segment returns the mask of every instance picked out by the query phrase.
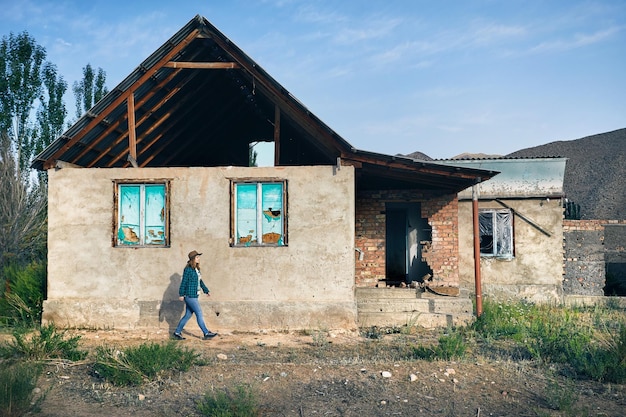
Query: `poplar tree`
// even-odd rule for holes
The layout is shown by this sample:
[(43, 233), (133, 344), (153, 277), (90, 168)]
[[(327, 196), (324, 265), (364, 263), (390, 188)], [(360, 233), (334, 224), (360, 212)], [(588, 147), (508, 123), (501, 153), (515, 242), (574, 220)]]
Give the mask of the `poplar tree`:
[(109, 92), (105, 84), (106, 82), (106, 73), (102, 68), (98, 68), (96, 73), (89, 63), (83, 68), (83, 80), (75, 82), (74, 81), (73, 88), (76, 104), (76, 117), (78, 118), (90, 109), (103, 97)]

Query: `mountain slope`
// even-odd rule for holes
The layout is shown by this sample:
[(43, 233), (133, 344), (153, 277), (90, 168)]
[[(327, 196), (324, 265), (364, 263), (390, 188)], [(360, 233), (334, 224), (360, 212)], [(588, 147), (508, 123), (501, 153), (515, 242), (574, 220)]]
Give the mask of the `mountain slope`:
[(559, 156), (568, 158), (565, 171), (564, 188), (567, 199), (581, 205), (581, 219), (626, 219), (626, 128), (568, 141), (558, 141), (530, 148), (523, 149), (512, 153), (506, 157), (542, 157)]

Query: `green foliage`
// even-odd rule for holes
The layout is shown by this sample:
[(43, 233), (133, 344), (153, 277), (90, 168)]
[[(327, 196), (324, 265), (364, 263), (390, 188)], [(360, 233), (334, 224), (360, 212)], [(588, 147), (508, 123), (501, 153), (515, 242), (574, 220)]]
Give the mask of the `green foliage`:
[(41, 321), (42, 305), (46, 295), (46, 265), (39, 262), (33, 262), (23, 267), (19, 266), (14, 262), (2, 268), (2, 286), (0, 290), (0, 322), (6, 325), (13, 325), (31, 327), (37, 327)]
[(606, 338), (598, 343), (589, 346), (580, 354), (571, 358), (571, 364), (575, 371), (592, 379), (605, 382), (610, 382), (622, 384), (626, 382), (626, 324), (620, 323), (618, 329), (614, 330), (609, 330)]
[(98, 375), (106, 379), (115, 385), (138, 385), (147, 380), (152, 380), (169, 371), (187, 371), (193, 364), (198, 363), (198, 355), (192, 349), (181, 348), (179, 344), (171, 341), (165, 344), (152, 343), (148, 344), (142, 344), (136, 347), (128, 347), (121, 351), (113, 347), (101, 346), (97, 348), (94, 370)]
[(36, 409), (38, 404), (43, 398), (33, 402), (34, 389), (36, 385), (36, 382), (42, 371), (41, 365), (33, 362), (20, 362), (10, 365), (3, 364), (0, 367), (0, 415), (9, 417), (16, 416), (22, 416), (28, 411)]
[(32, 143), (32, 128), (29, 124), (32, 107), (41, 94), (42, 86), (42, 68), (46, 55), (45, 49), (36, 43), (35, 39), (25, 31), (16, 35), (12, 33), (3, 37), (0, 48), (0, 131), (8, 132), (14, 143), (18, 164), (18, 172), (25, 172), (34, 153), (34, 147)]
[(219, 417), (251, 417), (258, 416), (260, 412), (255, 394), (249, 386), (238, 385), (233, 392), (229, 390), (219, 391), (208, 393), (197, 404), (198, 411), (204, 416)]
[(73, 84), (73, 90), (76, 102), (76, 117), (80, 118), (82, 114), (86, 112), (90, 109), (103, 97), (109, 92), (105, 85), (106, 79), (106, 73), (102, 68), (98, 68), (97, 74), (89, 63), (83, 68), (83, 76), (82, 80)]
[(412, 352), (412, 357), (417, 359), (434, 360), (449, 360), (463, 357), (467, 349), (467, 345), (462, 334), (459, 332), (454, 331), (447, 335), (441, 336), (438, 340), (438, 345), (433, 347), (421, 345), (413, 347)]
[(7, 358), (18, 358), (36, 361), (40, 361), (50, 359), (64, 359), (75, 361), (84, 359), (87, 355), (87, 351), (82, 351), (78, 347), (80, 336), (75, 336), (66, 338), (66, 331), (58, 331), (53, 323), (40, 328), (38, 333), (28, 335), (26, 329), (19, 329), (13, 332), (14, 340), (4, 343), (0, 348), (0, 356)]
[(626, 333), (623, 317), (611, 309), (596, 307), (592, 309), (559, 307), (544, 305), (534, 305), (521, 302), (504, 304), (484, 302), (484, 312), (471, 328), (488, 343), (498, 340), (507, 340), (526, 350), (530, 357), (549, 363), (558, 363), (569, 367), (572, 372), (599, 381), (622, 383), (626, 381)]
[(551, 380), (546, 387), (545, 393), (547, 402), (550, 409), (566, 412), (569, 416), (573, 412), (577, 396), (575, 392), (575, 387), (573, 382), (566, 380), (562, 385), (556, 380)]

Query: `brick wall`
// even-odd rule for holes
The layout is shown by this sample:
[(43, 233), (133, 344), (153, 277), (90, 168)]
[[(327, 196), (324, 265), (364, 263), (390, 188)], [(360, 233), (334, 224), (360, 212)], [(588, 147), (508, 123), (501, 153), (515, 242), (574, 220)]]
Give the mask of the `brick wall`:
[(385, 279), (385, 238), (386, 230), (385, 203), (421, 203), (422, 217), (428, 218), (428, 222), (432, 229), (432, 243), (428, 251), (423, 251), (423, 257), (433, 271), (433, 281), (440, 285), (458, 286), (458, 201), (456, 195), (434, 196), (429, 194), (410, 191), (375, 191), (359, 193), (356, 203), (356, 240), (355, 245), (363, 252), (361, 261), (357, 252), (356, 265), (356, 287), (367, 287), (376, 286), (379, 280)]

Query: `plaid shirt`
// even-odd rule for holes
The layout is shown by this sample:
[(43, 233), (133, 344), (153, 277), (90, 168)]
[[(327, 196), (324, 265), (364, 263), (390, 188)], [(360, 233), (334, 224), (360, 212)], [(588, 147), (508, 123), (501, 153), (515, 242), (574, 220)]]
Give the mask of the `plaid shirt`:
[[(184, 270), (182, 280), (179, 289), (179, 296), (182, 296), (192, 298), (198, 298), (198, 275), (195, 269), (188, 266), (186, 266)], [(204, 283), (202, 279), (200, 279), (200, 286), (202, 290), (205, 294), (209, 294), (209, 290)]]

